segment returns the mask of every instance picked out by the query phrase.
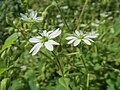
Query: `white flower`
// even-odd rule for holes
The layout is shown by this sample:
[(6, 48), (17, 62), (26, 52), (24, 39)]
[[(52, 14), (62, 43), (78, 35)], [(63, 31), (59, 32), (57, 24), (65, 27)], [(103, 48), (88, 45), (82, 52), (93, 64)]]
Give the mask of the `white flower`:
[(108, 17), (108, 14), (104, 13), (100, 13), (100, 16), (103, 17)]
[(53, 51), (54, 47), (53, 49), (53, 45), (59, 45), (59, 43), (58, 43), (53, 40), (52, 39), (60, 35), (61, 34), (61, 30), (59, 28), (54, 31), (48, 31), (48, 33), (45, 29), (42, 34), (41, 32), (40, 35), (41, 36), (37, 36), (29, 39), (30, 42), (35, 43), (36, 43), (32, 49), (31, 48), (30, 53), (32, 53), (32, 55), (36, 55), (39, 50), (42, 46), (45, 46), (49, 51)]
[(98, 27), (99, 25), (99, 24), (93, 22), (92, 21), (91, 26), (95, 27)]
[(20, 18), (24, 21), (29, 22), (40, 22), (38, 21), (43, 20), (43, 17), (37, 17), (37, 11), (29, 10), (30, 14), (28, 15), (26, 15), (21, 13), (19, 14), (23, 17)]
[(62, 7), (60, 8), (62, 9), (68, 9), (68, 6), (64, 6)]
[(95, 32), (92, 32), (88, 34), (83, 33), (82, 31), (78, 31), (76, 30), (74, 34), (67, 37), (66, 40), (71, 40), (67, 43), (69, 44), (73, 43), (74, 46), (76, 46), (82, 41), (84, 41), (87, 45), (91, 45), (91, 42), (95, 42), (91, 39), (93, 38), (97, 38), (99, 34)]
[(86, 27), (88, 25), (86, 24), (80, 24), (80, 27)]

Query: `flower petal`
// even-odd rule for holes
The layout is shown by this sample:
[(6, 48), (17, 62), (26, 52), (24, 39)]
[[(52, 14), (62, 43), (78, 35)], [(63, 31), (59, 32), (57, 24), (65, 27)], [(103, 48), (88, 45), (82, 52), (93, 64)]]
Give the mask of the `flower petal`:
[(36, 55), (40, 48), (42, 47), (43, 43), (37, 43), (37, 45), (36, 43), (32, 49), (31, 49), (29, 53), (33, 52), (32, 53), (33, 56)]
[(43, 32), (43, 36), (48, 36), (47, 33), (47, 31), (45, 29)]
[(44, 44), (46, 48), (50, 51), (53, 51), (53, 45), (49, 42), (45, 42), (45, 44)]
[(74, 46), (76, 46), (82, 41), (78, 39), (78, 41), (77, 39), (74, 43)]
[(30, 13), (30, 16), (28, 17), (32, 18), (36, 18), (37, 14), (37, 11), (33, 11), (33, 9)]
[(35, 38), (39, 39), (43, 38), (41, 36), (36, 36)]
[(43, 20), (43, 17), (36, 17), (36, 19), (35, 17), (36, 21)]
[(94, 32), (92, 32), (87, 35), (86, 34), (86, 38), (96, 38), (100, 35), (99, 34), (93, 31)]
[(69, 44), (73, 43), (76, 39), (73, 39), (71, 40), (66, 44)]
[(34, 20), (37, 16), (37, 11), (34, 11), (34, 18), (33, 16)]
[(73, 39), (77, 38), (73, 36), (69, 36), (65, 38), (67, 40)]
[(78, 36), (81, 34), (76, 30), (75, 29), (75, 34)]
[(49, 40), (48, 42), (49, 42), (53, 45), (59, 45), (59, 43), (58, 43), (53, 40)]
[(92, 39), (88, 38), (86, 39), (92, 42), (94, 42)]
[(85, 35), (81, 30), (79, 31), (80, 35), (86, 36)]
[(57, 29), (50, 34), (49, 36), (50, 38), (54, 38), (61, 34), (61, 30), (59, 28)]
[(27, 18), (27, 16), (21, 13), (19, 14), (23, 17), (21, 18)]
[(34, 37), (32, 38), (31, 39), (30, 37), (29, 42), (36, 43), (40, 42), (40, 40), (38, 38)]
[(54, 31), (48, 31), (48, 34), (50, 34)]
[(19, 14), (23, 17), (20, 18), (24, 21), (28, 21), (28, 17), (25, 15), (21, 13)]
[(91, 45), (90, 41), (87, 39), (82, 39), (87, 45)]

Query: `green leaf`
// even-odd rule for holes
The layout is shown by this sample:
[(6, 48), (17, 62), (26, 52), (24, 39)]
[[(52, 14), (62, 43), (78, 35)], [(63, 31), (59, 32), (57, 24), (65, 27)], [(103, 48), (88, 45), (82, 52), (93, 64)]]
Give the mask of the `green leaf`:
[(115, 34), (116, 35), (120, 33), (120, 17), (118, 17), (116, 21), (114, 26)]
[(113, 82), (109, 79), (107, 80), (106, 81), (108, 85), (107, 86), (107, 90), (115, 90), (115, 87), (114, 82)]
[(0, 75), (6, 71), (10, 69), (8, 68), (0, 68)]
[(12, 80), (12, 85), (7, 89), (10, 90), (26, 90), (24, 89), (25, 85), (21, 80), (22, 79), (18, 79), (13, 81)]
[(4, 78), (1, 82), (1, 86), (0, 90), (8, 90), (7, 87), (9, 82), (9, 78)]
[(68, 86), (70, 82), (70, 79), (69, 78), (65, 78), (61, 77), (63, 78), (59, 78), (59, 83), (67, 89), (68, 89)]
[(35, 74), (33, 70), (29, 70), (27, 73), (26, 71), (25, 78), (29, 80), (28, 82), (29, 84), (30, 90), (39, 90), (38, 82), (37, 82)]
[(0, 53), (7, 48), (12, 44), (13, 44), (13, 43), (18, 37), (17, 33), (15, 33), (13, 34), (7, 38), (3, 46), (2, 45), (2, 50), (1, 48)]
[(57, 85), (55, 90), (67, 90), (65, 87), (59, 84), (60, 85)]

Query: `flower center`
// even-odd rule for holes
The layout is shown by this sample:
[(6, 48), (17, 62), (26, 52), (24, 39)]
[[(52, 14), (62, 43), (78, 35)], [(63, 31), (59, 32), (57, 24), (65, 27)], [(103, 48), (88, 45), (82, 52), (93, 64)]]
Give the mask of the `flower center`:
[(48, 41), (48, 37), (44, 36), (41, 38), (42, 42), (47, 42)]
[(76, 38), (81, 39), (85, 38), (84, 37), (83, 35), (80, 35)]
[(30, 19), (29, 17), (29, 20), (33, 20), (32, 16)]

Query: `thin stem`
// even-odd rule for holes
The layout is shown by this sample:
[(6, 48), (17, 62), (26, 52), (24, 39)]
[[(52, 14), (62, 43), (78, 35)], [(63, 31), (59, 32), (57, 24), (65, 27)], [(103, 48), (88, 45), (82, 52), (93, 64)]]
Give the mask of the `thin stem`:
[(57, 7), (62, 17), (63, 21), (68, 29), (70, 31), (71, 31), (65, 19), (63, 12), (61, 10), (59, 5), (58, 4), (57, 0), (54, 1), (57, 3)]
[(60, 62), (58, 58), (54, 52), (52, 52), (56, 59), (60, 69), (62, 74), (62, 77), (64, 77), (64, 75), (62, 67)]
[(86, 73), (88, 73), (88, 70), (85, 62), (83, 56), (81, 56), (80, 59), (81, 59), (84, 66), (86, 70)]
[(86, 87), (87, 85), (87, 90), (88, 90), (89, 86), (89, 72), (87, 75), (87, 82)]
[(88, 2), (88, 0), (86, 0), (83, 7), (79, 17), (77, 25), (79, 26), (77, 26), (77, 30), (78, 30), (80, 26), (81, 18), (84, 12), (86, 6)]
[(88, 90), (89, 86), (89, 72), (84, 59), (82, 55), (80, 58), (81, 59), (86, 71), (86, 90)]
[[(61, 64), (58, 58), (54, 52), (52, 50), (52, 52), (56, 59), (60, 69), (62, 74), (63, 80), (64, 78), (64, 72)], [(67, 90), (72, 90), (72, 88), (69, 84), (68, 88), (70, 88)], [(65, 84), (65, 79), (64, 82)]]
[(41, 51), (39, 52), (49, 59), (52, 60), (49, 56)]
[(79, 50), (79, 51), (81, 54), (80, 59), (82, 62), (84, 66), (86, 73), (85, 72), (86, 78), (86, 86), (85, 84), (86, 90), (90, 89), (89, 88), (89, 73), (86, 63), (84, 59), (84, 56), (82, 52), (82, 46)]

